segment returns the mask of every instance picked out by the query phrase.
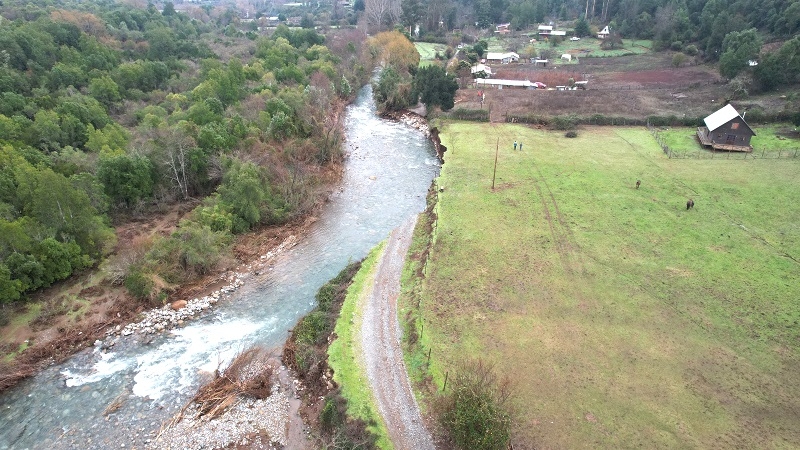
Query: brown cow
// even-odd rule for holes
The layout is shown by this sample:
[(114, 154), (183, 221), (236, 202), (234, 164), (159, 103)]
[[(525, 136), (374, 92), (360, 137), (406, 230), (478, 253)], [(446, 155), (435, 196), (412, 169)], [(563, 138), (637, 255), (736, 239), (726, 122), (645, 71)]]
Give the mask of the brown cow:
[(687, 210), (694, 207), (694, 203), (693, 199), (689, 199), (686, 204), (686, 208)]
[(636, 189), (639, 189), (641, 182), (640, 180), (637, 180), (635, 185)]

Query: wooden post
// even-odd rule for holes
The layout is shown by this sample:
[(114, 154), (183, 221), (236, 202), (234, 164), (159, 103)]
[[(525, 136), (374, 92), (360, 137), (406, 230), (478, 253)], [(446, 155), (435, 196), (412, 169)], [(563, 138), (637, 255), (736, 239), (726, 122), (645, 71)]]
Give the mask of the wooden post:
[(492, 189), (493, 190), (495, 189), (495, 185), (496, 169), (498, 157), (499, 149), (499, 136), (497, 139), (496, 149), (496, 153), (495, 157), (493, 174)]
[(429, 365), (431, 353), (432, 349), (432, 346), (429, 350), (427, 357), (427, 362)]
[(446, 375), (443, 388), (442, 391), (443, 393), (446, 389), (446, 387), (448, 379), (449, 372), (446, 372)]

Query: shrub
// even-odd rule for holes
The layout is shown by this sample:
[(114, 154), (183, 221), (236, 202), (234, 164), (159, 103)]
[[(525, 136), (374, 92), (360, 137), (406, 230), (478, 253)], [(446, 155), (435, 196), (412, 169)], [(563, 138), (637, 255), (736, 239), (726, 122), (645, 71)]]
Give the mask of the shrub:
[(124, 285), (130, 294), (137, 299), (147, 299), (151, 295), (154, 285), (152, 279), (139, 268), (136, 268), (131, 270), (124, 280)]
[(577, 133), (574, 131), (567, 131), (569, 132), (565, 133), (565, 137), (570, 138), (575, 138), (577, 137)]
[(552, 118), (551, 125), (553, 129), (560, 130), (569, 130), (574, 129), (578, 122), (578, 118), (575, 114), (571, 114), (566, 116), (555, 116)]
[(685, 46), (684, 53), (690, 56), (696, 56), (698, 53), (698, 48), (693, 44), (692, 44)]
[(451, 110), (448, 114), (450, 118), (461, 120), (465, 120), (481, 122), (489, 122), (489, 109), (468, 109), (460, 108)]
[(675, 53), (673, 56), (672, 61), (672, 65), (677, 68), (681, 66), (684, 62), (686, 57), (683, 53)]
[(671, 50), (675, 51), (679, 51), (682, 49), (683, 43), (682, 41), (675, 41), (671, 43), (670, 48)]
[(506, 450), (510, 439), (511, 415), (508, 406), (511, 386), (505, 381), (498, 380), (492, 367), (480, 361), (466, 363), (453, 378), (451, 392), (441, 399), (440, 420), (458, 447), (462, 449), (479, 450)]

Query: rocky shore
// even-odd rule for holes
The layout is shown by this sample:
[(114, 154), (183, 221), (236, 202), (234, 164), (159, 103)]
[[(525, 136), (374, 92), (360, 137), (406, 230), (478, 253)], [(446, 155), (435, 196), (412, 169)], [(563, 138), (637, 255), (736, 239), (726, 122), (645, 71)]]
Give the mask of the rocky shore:
[[(144, 441), (146, 449), (204, 449), (227, 448), (267, 449), (284, 448), (309, 449), (307, 429), (298, 412), (299, 404), (299, 393), (302, 389), (302, 384), (292, 376), (288, 369), (272, 360), (270, 364), (277, 366), (270, 395), (265, 400), (240, 396), (230, 408), (219, 416), (211, 420), (199, 417), (197, 404), (191, 403), (159, 430), (151, 430), (150, 438)], [(178, 300), (160, 307), (144, 312), (140, 320), (107, 331), (105, 340), (96, 340), (94, 345), (102, 351), (109, 350), (124, 336), (139, 335), (147, 341), (149, 335), (159, 334), (184, 325), (189, 321), (201, 317), (219, 302), (230, 299), (231, 295), (244, 285), (251, 274), (257, 275), (266, 270), (273, 259), (297, 243), (296, 236), (290, 235), (278, 246), (237, 270), (224, 274), (219, 281), (226, 284), (204, 296), (186, 300)]]

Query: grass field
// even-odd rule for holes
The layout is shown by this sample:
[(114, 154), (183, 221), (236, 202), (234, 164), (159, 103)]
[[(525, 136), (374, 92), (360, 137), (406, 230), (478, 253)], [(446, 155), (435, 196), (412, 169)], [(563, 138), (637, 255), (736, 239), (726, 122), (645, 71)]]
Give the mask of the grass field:
[[(482, 357), (492, 362), (515, 382), (517, 421), (514, 430), (514, 448), (797, 448), (800, 444), (800, 228), (800, 160), (668, 160), (644, 128), (583, 128), (576, 139), (566, 139), (563, 134), (514, 125), (443, 123), (440, 136), (448, 149), (440, 178), (434, 242), (421, 295), (425, 342), (432, 347), (431, 374), (440, 387), (446, 372), (468, 357)], [(500, 140), (495, 190), (491, 190), (495, 145)], [(523, 151), (512, 151), (513, 140), (524, 143)], [(688, 197), (696, 201), (694, 210), (684, 209)]]
[(447, 46), (443, 44), (420, 42), (415, 42), (414, 44), (420, 55), (420, 67), (436, 62), (436, 54), (444, 56)]
[(651, 41), (634, 40), (624, 39), (622, 48), (610, 50), (605, 50), (600, 47), (602, 41), (591, 37), (585, 37), (578, 41), (572, 41), (566, 39), (553, 48), (549, 43), (537, 42), (537, 48), (550, 48), (559, 53), (574, 53), (581, 50), (585, 52), (581, 57), (611, 57), (647, 53), (651, 51), (652, 43)]
[[(792, 131), (796, 128), (790, 124), (776, 124), (762, 125), (750, 124), (756, 135), (751, 138), (751, 144), (754, 149), (753, 154), (759, 157), (762, 153), (771, 155), (779, 153), (785, 154), (797, 150), (800, 156), (800, 139), (794, 138), (787, 138), (782, 135)], [(708, 151), (702, 149), (696, 137), (696, 127), (674, 127), (667, 129), (661, 129), (659, 133), (670, 148), (677, 152), (683, 152)]]
[(362, 310), (363, 298), (370, 290), (374, 280), (375, 263), (380, 257), (385, 246), (383, 242), (373, 250), (364, 261), (348, 290), (347, 298), (343, 304), (334, 332), (337, 337), (330, 345), (328, 351), (330, 367), (334, 370), (334, 379), (342, 388), (342, 395), (348, 402), (347, 415), (376, 425), (368, 426), (368, 430), (377, 436), (377, 448), (382, 449), (392, 449), (385, 424), (376, 407), (363, 362), (358, 355), (362, 354), (360, 347), (360, 329), (363, 321)]

